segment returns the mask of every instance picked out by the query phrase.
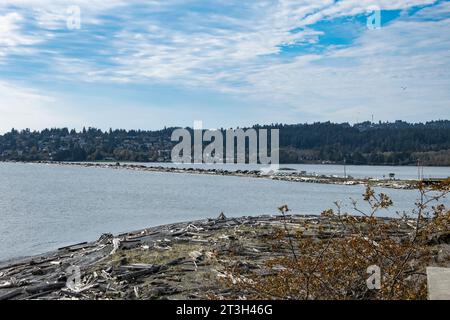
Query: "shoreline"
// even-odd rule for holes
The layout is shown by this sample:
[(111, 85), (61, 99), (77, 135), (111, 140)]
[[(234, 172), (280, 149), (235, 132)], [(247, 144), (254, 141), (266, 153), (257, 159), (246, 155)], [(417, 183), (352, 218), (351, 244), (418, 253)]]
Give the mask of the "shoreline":
[[(7, 163), (42, 164), (46, 165), (69, 166), (74, 166), (88, 168), (95, 168), (149, 172), (174, 173), (213, 175), (268, 179), (278, 181), (305, 183), (332, 184), (339, 185), (365, 185), (369, 184), (374, 187), (378, 187), (396, 189), (403, 189), (408, 190), (415, 189), (418, 182), (417, 180), (387, 179), (371, 178), (362, 178), (329, 176), (325, 175), (301, 173), (281, 168), (278, 172), (274, 172), (264, 173), (259, 170), (237, 170), (233, 171), (221, 169), (185, 168), (175, 167), (153, 166), (138, 164), (128, 164), (130, 163), (121, 164), (86, 162), (67, 162), (45, 161), (30, 162), (12, 161), (1, 161)], [(432, 181), (438, 181), (442, 179), (435, 179)]]
[[(222, 216), (216, 219), (206, 219), (162, 225), (116, 235), (104, 234), (95, 241), (73, 244), (45, 253), (24, 258), (14, 259), (0, 263), (0, 300), (19, 299), (65, 299), (73, 297), (82, 298), (84, 293), (99, 287), (107, 291), (102, 285), (106, 281), (113, 281), (118, 286), (121, 279), (127, 279), (127, 286), (121, 289), (131, 296), (118, 298), (133, 298), (134, 288), (130, 291), (129, 284), (147, 277), (165, 278), (168, 270), (172, 270), (181, 277), (187, 277), (184, 281), (189, 283), (188, 287), (194, 286), (198, 279), (189, 277), (202, 275), (206, 272), (220, 277), (221, 272), (209, 266), (199, 272), (201, 263), (193, 255), (207, 256), (205, 250), (212, 250), (211, 245), (225, 252), (239, 240), (244, 243), (248, 243), (247, 234), (243, 233), (240, 240), (235, 232), (238, 228), (246, 232), (255, 229), (261, 229), (266, 234), (283, 225), (283, 216), (262, 216), (245, 216), (238, 218), (226, 218)], [(318, 236), (320, 226), (331, 223), (325, 217), (309, 215), (289, 216), (289, 226), (306, 224), (310, 226), (309, 236), (314, 237)], [(82, 277), (89, 277), (81, 292), (73, 292), (67, 288), (67, 269), (71, 266), (79, 267)], [(252, 250), (245, 250), (251, 260), (260, 261), (259, 266), (271, 255), (271, 249), (256, 243), (251, 243)], [(187, 296), (166, 288), (164, 294), (175, 298), (196, 298)], [(131, 259), (141, 255), (148, 256), (152, 263), (148, 260), (143, 264), (132, 263)], [(99, 281), (93, 286), (90, 278), (95, 273)], [(192, 294), (193, 288), (189, 288), (184, 294)], [(161, 256), (167, 255), (166, 259), (161, 260)], [(99, 297), (85, 296), (90, 299)], [(221, 291), (219, 287), (212, 291)], [(388, 220), (393, 218), (382, 218)], [(112, 270), (111, 265), (115, 266)]]
[[(157, 255), (162, 254), (168, 250), (168, 246), (178, 244), (186, 248), (190, 246), (195, 249), (197, 245), (205, 245), (209, 240), (200, 239), (200, 233), (209, 232), (216, 235), (232, 230), (237, 226), (251, 227), (260, 223), (275, 224), (280, 223), (280, 216), (261, 215), (263, 216), (245, 216), (238, 218), (227, 218), (223, 216), (216, 219), (209, 218), (205, 219), (167, 224), (114, 235), (109, 233), (101, 235), (98, 240), (82, 242), (62, 247), (45, 253), (24, 257), (10, 259), (6, 261), (0, 261), (0, 301), (5, 300), (40, 299), (39, 298), (54, 300), (59, 299), (81, 298), (83, 292), (99, 287), (89, 285), (78, 292), (74, 292), (67, 287), (67, 268), (74, 266), (79, 267), (82, 277), (92, 272), (106, 260), (114, 258), (116, 254), (122, 255), (120, 264), (126, 264), (123, 258), (123, 253), (136, 251), (140, 253), (153, 251)], [(198, 265), (189, 260), (189, 255), (183, 259), (175, 259), (167, 262), (167, 266), (155, 265), (135, 265), (120, 271), (119, 279), (126, 278), (130, 281), (136, 281), (135, 273), (143, 277), (155, 275), (171, 266), (187, 266), (181, 269), (181, 273), (190, 273), (196, 271)], [(318, 220), (318, 216), (304, 216), (293, 217), (293, 219)], [(210, 234), (204, 238), (210, 238)]]
[[(243, 271), (262, 275), (270, 274), (276, 271), (267, 268), (267, 262), (275, 257), (286, 254), (284, 250), (276, 249), (273, 245), (280, 242), (272, 237), (284, 228), (288, 228), (291, 232), (300, 231), (303, 238), (318, 241), (327, 241), (337, 234), (341, 237), (352, 236), (336, 218), (325, 216), (301, 215), (277, 215), (245, 216), (238, 218), (228, 218), (221, 215), (215, 219), (206, 219), (168, 224), (115, 235), (103, 233), (97, 241), (79, 243), (67, 246), (42, 254), (0, 263), (0, 300), (28, 300), (43, 299), (47, 300), (140, 299), (223, 299), (232, 298), (240, 294), (239, 290), (225, 281), (229, 274), (230, 267), (238, 265)], [(408, 235), (411, 230), (408, 221), (392, 218), (379, 218), (382, 223), (395, 221), (398, 225), (391, 237), (400, 239)], [(71, 287), (68, 283), (77, 276), (79, 270), (79, 281), (77, 287)], [(450, 257), (450, 244), (443, 244), (442, 247)], [(448, 266), (450, 259), (444, 258), (443, 263)], [(362, 218), (358, 223), (365, 223)]]

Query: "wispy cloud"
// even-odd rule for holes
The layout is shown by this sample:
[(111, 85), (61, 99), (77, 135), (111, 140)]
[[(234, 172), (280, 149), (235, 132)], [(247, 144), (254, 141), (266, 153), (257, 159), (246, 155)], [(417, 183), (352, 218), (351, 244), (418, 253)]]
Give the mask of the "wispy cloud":
[(13, 12), (2, 16), (0, 14), (0, 62), (2, 61), (1, 59), (11, 54), (33, 54), (32, 46), (40, 42), (40, 39), (26, 34), (22, 31), (20, 26), (24, 18), (18, 13)]
[[(392, 116), (391, 108), (393, 104), (405, 118), (420, 119), (425, 102), (441, 116), (449, 116), (446, 106), (450, 100), (446, 88), (450, 86), (449, 74), (443, 71), (450, 67), (449, 2), (429, 0), (340, 0), (294, 0), (229, 1), (169, 0), (164, 1), (124, 0), (73, 0), (69, 1), (5, 0), (0, 4), (0, 61), (4, 62), (2, 79), (16, 77), (24, 68), (18, 64), (26, 61), (29, 81), (77, 83), (143, 85), (151, 86), (160, 85), (206, 90), (228, 95), (241, 101), (241, 105), (259, 105), (263, 108), (272, 108), (284, 114), (299, 114), (308, 119), (356, 120), (372, 113)], [(383, 23), (381, 30), (368, 30), (365, 26), (365, 17), (373, 6), (381, 7)], [(81, 7), (81, 30), (68, 30), (66, 26), (67, 8), (74, 5)], [(344, 41), (333, 40), (337, 29), (341, 30)]]
[(250, 93), (264, 100), (271, 97), (279, 107), (288, 105), (310, 114), (312, 118), (321, 119), (331, 118), (342, 121), (368, 119), (372, 113), (383, 119), (388, 119), (394, 116), (415, 119), (427, 114), (432, 117), (436, 115), (449, 116), (449, 112), (443, 113), (450, 101), (450, 76), (446, 70), (450, 64), (450, 35), (446, 32), (450, 24), (450, 19), (435, 21), (398, 21), (379, 30), (365, 32), (352, 46), (344, 48), (333, 48), (320, 55), (313, 55), (297, 57), (291, 62), (273, 65), (248, 77)]

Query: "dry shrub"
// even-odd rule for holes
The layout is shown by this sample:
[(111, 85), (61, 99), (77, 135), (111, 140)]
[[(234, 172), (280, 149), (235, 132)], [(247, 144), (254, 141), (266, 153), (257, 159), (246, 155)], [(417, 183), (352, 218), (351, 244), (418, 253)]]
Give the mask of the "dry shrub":
[[(267, 272), (261, 274), (249, 273), (243, 274), (233, 273), (233, 279), (241, 279), (233, 282), (240, 292), (239, 297), (255, 299), (426, 299), (427, 295), (425, 267), (433, 263), (436, 255), (436, 245), (442, 242), (448, 243), (450, 232), (450, 211), (438, 202), (450, 191), (450, 179), (431, 186), (426, 186), (422, 183), (418, 183), (419, 199), (412, 214), (401, 213), (397, 219), (377, 218), (377, 214), (393, 206), (391, 199), (385, 194), (376, 192), (368, 185), (363, 196), (370, 208), (369, 213), (359, 209), (356, 201), (352, 201), (352, 206), (360, 215), (356, 216), (343, 213), (342, 207), (337, 203), (337, 209), (324, 211), (316, 236), (306, 235), (304, 231), (295, 232), (289, 226), (288, 206), (284, 206), (278, 209), (285, 219), (283, 229), (275, 231), (274, 250), (286, 253), (269, 260), (266, 265)], [(379, 289), (369, 289), (367, 282), (370, 275), (367, 269), (371, 266), (378, 266), (381, 272), (381, 285)]]

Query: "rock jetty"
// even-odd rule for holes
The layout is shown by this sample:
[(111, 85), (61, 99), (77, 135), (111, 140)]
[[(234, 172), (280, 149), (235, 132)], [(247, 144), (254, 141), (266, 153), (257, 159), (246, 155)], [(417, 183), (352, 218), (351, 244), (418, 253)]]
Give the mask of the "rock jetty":
[(277, 171), (264, 172), (260, 170), (230, 170), (207, 168), (157, 166), (137, 164), (103, 163), (89, 162), (66, 162), (44, 161), (40, 161), (36, 163), (51, 165), (68, 166), (76, 166), (88, 168), (97, 168), (121, 170), (128, 170), (148, 172), (180, 173), (185, 174), (199, 174), (223, 176), (230, 176), (269, 179), (273, 180), (291, 182), (344, 185), (365, 185), (369, 184), (375, 187), (380, 187), (398, 189), (415, 189), (418, 181), (414, 180), (381, 179), (373, 178), (364, 178), (344, 177), (313, 174), (288, 170), (281, 168)]

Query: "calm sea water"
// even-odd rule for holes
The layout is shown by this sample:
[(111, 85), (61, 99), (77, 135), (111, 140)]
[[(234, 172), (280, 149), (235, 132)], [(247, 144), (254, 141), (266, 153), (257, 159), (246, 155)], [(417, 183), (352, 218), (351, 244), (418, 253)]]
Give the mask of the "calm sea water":
[[(0, 163), (0, 261), (12, 258), (40, 253), (66, 245), (98, 238), (103, 232), (119, 233), (167, 223), (216, 217), (222, 212), (229, 216), (277, 214), (277, 207), (287, 203), (294, 213), (309, 214), (318, 214), (325, 209), (332, 208), (335, 200), (361, 199), (364, 186), (348, 186), (295, 183), (250, 178), (168, 173), (160, 173), (48, 165)], [(383, 213), (387, 216), (395, 215), (395, 210), (410, 210), (417, 196), (416, 191), (394, 190), (383, 190), (391, 195), (396, 205), (394, 209)], [(389, 167), (387, 171), (394, 171), (399, 169)]]

